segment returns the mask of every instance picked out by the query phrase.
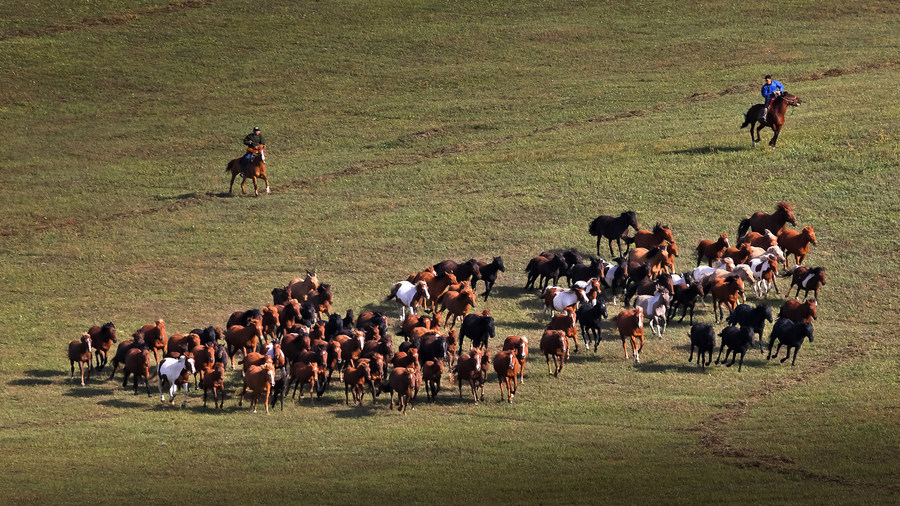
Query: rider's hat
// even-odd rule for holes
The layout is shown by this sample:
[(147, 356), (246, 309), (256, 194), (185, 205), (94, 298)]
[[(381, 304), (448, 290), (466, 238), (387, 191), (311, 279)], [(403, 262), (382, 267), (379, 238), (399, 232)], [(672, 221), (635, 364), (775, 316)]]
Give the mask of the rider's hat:
[(255, 128), (254, 126), (253, 131), (258, 131), (261, 129), (258, 126), (256, 127)]
[(771, 75), (767, 75), (763, 78), (766, 79), (772, 79), (772, 76)]

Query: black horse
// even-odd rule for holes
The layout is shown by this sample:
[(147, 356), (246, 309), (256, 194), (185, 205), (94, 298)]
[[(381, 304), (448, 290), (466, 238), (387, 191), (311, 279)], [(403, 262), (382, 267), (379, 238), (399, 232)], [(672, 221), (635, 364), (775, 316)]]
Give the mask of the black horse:
[[(478, 262), (479, 270), (481, 275), (481, 279), (485, 282), (486, 289), (483, 294), (485, 302), (486, 301), (498, 277), (498, 272), (505, 272), (505, 267), (501, 256), (493, 257), (493, 261), (489, 264), (484, 262)], [(477, 285), (477, 279), (472, 280), (472, 289), (475, 290)]]
[(204, 329), (194, 329), (190, 332), (199, 336), (201, 345), (211, 344), (216, 345), (218, 341), (224, 337), (222, 329), (218, 327), (210, 326)]
[(594, 343), (594, 352), (596, 352), (600, 342), (601, 334), (601, 324), (602, 320), (608, 317), (606, 302), (603, 297), (599, 297), (593, 304), (585, 304), (579, 307), (576, 314), (576, 317), (581, 329), (582, 337), (586, 347), (590, 348), (591, 341)]
[(628, 211), (621, 213), (620, 217), (615, 217), (603, 215), (599, 216), (592, 221), (589, 227), (589, 233), (593, 236), (597, 236), (597, 254), (600, 255), (600, 242), (602, 237), (608, 238), (609, 242), (610, 255), (614, 256), (611, 244), (613, 239), (616, 239), (619, 251), (619, 256), (622, 256), (621, 241), (630, 226), (637, 232), (639, 228), (638, 222), (634, 211)]
[(469, 337), (472, 342), (472, 347), (482, 347), (486, 348), (488, 344), (488, 338), (495, 338), (495, 324), (494, 319), (486, 310), (481, 314), (470, 314), (465, 317), (461, 325), (458, 337), (458, 354), (462, 355), (464, 338)]
[(448, 341), (445, 336), (437, 335), (426, 335), (420, 340), (418, 348), (418, 356), (419, 364), (424, 366), (427, 361), (443, 361), (447, 354), (448, 350)]
[(479, 262), (474, 258), (462, 263), (457, 263), (451, 260), (446, 260), (434, 265), (435, 275), (438, 276), (447, 273), (453, 273), (459, 282), (470, 280), (474, 288), (475, 283), (482, 277), (479, 268)]
[(524, 289), (534, 289), (536, 281), (540, 278), (539, 284), (542, 291), (548, 284), (552, 277), (554, 285), (558, 283), (558, 279), (565, 270), (567, 264), (562, 254), (557, 253), (555, 254), (546, 252), (531, 259), (525, 269), (528, 274), (528, 278)]

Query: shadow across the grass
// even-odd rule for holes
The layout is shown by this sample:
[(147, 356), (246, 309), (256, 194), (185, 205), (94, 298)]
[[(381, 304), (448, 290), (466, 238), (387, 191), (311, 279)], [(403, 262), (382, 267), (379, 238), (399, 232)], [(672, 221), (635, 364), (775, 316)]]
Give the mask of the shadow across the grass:
[(32, 369), (23, 371), (24, 378), (20, 378), (9, 381), (7, 384), (11, 386), (45, 386), (54, 383), (54, 380), (63, 380), (67, 377), (66, 372), (57, 370), (45, 369)]
[(362, 406), (354, 405), (348, 406), (344, 409), (335, 411), (335, 418), (362, 418), (374, 416), (379, 410), (377, 405), (367, 404), (364, 403)]
[(679, 150), (675, 150), (664, 152), (664, 154), (676, 155), (680, 154), (703, 155), (721, 153), (730, 153), (744, 151), (751, 148), (750, 147), (738, 146), (702, 146), (700, 147), (690, 148)]
[[(127, 400), (119, 398), (113, 398), (100, 401), (97, 404), (105, 406), (125, 409), (144, 408), (148, 407), (147, 402), (137, 402), (133, 400)], [(139, 398), (142, 394), (145, 401), (152, 399), (152, 396), (148, 398), (145, 392), (139, 392), (138, 396), (134, 396), (134, 398)]]
[(64, 396), (83, 398), (90, 398), (110, 395), (112, 394), (112, 390), (108, 388), (100, 388), (87, 384), (84, 386), (73, 384), (71, 388), (63, 394)]

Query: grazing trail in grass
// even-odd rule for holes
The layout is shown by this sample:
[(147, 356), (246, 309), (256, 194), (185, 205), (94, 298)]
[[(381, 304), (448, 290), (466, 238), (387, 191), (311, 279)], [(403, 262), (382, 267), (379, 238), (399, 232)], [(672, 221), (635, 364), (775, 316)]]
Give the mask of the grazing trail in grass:
[[(459, 143), (424, 152), (403, 154), (391, 159), (364, 161), (338, 171), (319, 175), (309, 179), (290, 181), (277, 186), (279, 192), (304, 189), (316, 184), (325, 183), (349, 176), (401, 166), (410, 166), (429, 160), (481, 150), (546, 133), (593, 124), (608, 123), (626, 119), (645, 116), (667, 110), (674, 105), (665, 102), (661, 102), (649, 107), (580, 120), (570, 121), (534, 130), (524, 134), (511, 134), (493, 139)], [(165, 211), (176, 211), (228, 196), (227, 192), (186, 193), (175, 202), (164, 206), (122, 212), (103, 217), (95, 216), (92, 220), (74, 219), (36, 223), (28, 227), (13, 229), (0, 229), (0, 237), (9, 237), (50, 229), (73, 228), (89, 222), (105, 222), (155, 214)], [(899, 59), (839, 69), (835, 68), (806, 75), (786, 78), (790, 82), (812, 81), (845, 75), (862, 73), (898, 65)], [(748, 93), (756, 89), (756, 85), (741, 85), (710, 93), (696, 93), (681, 99), (677, 105), (709, 100), (740, 93)], [(418, 138), (432, 137), (435, 131), (416, 132), (410, 136)], [(176, 5), (188, 5), (183, 8), (194, 8), (195, 4), (212, 2), (184, 2)], [(173, 8), (148, 9), (148, 14), (160, 11), (171, 12)]]
[(722, 459), (728, 464), (742, 468), (760, 468), (791, 476), (852, 487), (874, 488), (900, 493), (900, 486), (888, 483), (865, 482), (838, 475), (814, 471), (798, 466), (793, 459), (786, 456), (760, 453), (748, 448), (739, 448), (730, 443), (727, 434), (728, 427), (749, 413), (751, 408), (774, 395), (782, 393), (828, 372), (844, 362), (859, 358), (859, 343), (847, 343), (844, 348), (826, 357), (816, 364), (816, 368), (805, 368), (795, 375), (778, 378), (772, 383), (749, 392), (746, 397), (726, 406), (723, 410), (698, 424), (696, 429), (701, 432), (699, 443), (703, 449)]
[(0, 41), (29, 37), (38, 37), (86, 29), (98, 26), (106, 26), (119, 25), (145, 17), (213, 6), (219, 2), (215, 0), (187, 0), (158, 7), (148, 8), (136, 11), (99, 17), (84, 18), (77, 22), (69, 24), (56, 24), (43, 27), (0, 32)]

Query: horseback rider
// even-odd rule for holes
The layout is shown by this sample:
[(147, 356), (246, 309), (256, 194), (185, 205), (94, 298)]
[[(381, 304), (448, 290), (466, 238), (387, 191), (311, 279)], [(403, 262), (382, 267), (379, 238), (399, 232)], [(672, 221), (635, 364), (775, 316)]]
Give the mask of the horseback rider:
[(760, 122), (765, 123), (767, 118), (767, 112), (772, 100), (784, 92), (784, 88), (781, 82), (773, 80), (771, 75), (765, 75), (765, 83), (761, 88), (761, 94), (765, 100), (764, 106), (760, 114), (759, 119)]
[(244, 172), (251, 162), (259, 153), (258, 147), (265, 144), (265, 140), (260, 133), (260, 129), (258, 126), (253, 128), (252, 132), (244, 137), (243, 144), (247, 146), (247, 152), (241, 159), (241, 176), (244, 177)]

